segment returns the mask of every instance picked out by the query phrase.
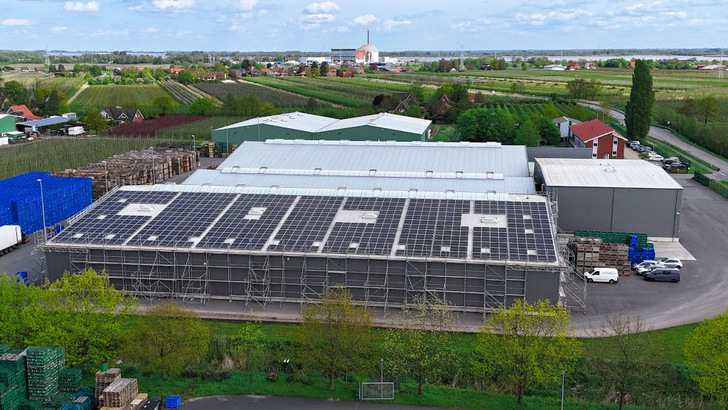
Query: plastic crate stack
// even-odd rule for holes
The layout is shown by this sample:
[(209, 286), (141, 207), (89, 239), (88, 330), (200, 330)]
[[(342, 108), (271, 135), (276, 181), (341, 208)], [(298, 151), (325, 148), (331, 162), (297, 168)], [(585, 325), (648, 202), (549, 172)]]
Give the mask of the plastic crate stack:
[(81, 388), (82, 374), (80, 369), (67, 368), (60, 371), (59, 378), (59, 390), (63, 392), (77, 392)]
[(26, 349), (27, 355), (27, 365), (28, 399), (33, 400), (47, 401), (59, 393), (59, 375), (65, 364), (65, 350), (61, 347), (30, 347)]
[[(92, 196), (91, 179), (83, 178), (51, 177), (49, 172), (30, 172), (0, 181), (0, 190), (3, 194), (0, 198), (0, 225), (20, 225), (22, 230), (28, 234), (42, 229), (44, 225), (43, 218), (43, 210), (45, 210), (45, 226), (51, 226), (61, 222), (75, 215), (92, 203)], [(40, 183), (36, 180), (41, 178), (43, 189), (43, 201), (41, 201), (41, 192)]]
[(630, 244), (631, 247), (631, 238), (636, 236), (638, 244), (639, 248), (648, 246), (647, 241), (647, 235), (639, 233), (610, 232), (602, 231), (595, 231), (575, 230), (574, 235), (578, 237), (588, 237), (601, 238), (604, 243)]
[(6, 345), (0, 345), (0, 352), (5, 352), (0, 355), (0, 410), (15, 410), (20, 408), (25, 401), (27, 392), (26, 375), (25, 367), (26, 363), (25, 357), (16, 353), (10, 353), (10, 346)]
[(629, 251), (628, 256), (631, 263), (638, 263), (644, 260), (653, 259), (655, 258), (655, 252), (654, 245), (650, 243), (645, 243), (646, 246), (640, 246), (639, 238), (636, 235), (632, 235), (630, 239)]
[(110, 368), (105, 371), (97, 371), (95, 374), (95, 386), (94, 395), (97, 402), (99, 402), (100, 407), (102, 407), (101, 398), (103, 394), (106, 387), (110, 385), (114, 382), (121, 379), (121, 369), (117, 368)]

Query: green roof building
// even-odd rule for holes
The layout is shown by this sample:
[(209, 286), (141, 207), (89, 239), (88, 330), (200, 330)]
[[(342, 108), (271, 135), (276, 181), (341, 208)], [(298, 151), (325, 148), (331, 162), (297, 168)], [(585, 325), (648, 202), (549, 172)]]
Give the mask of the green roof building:
[(0, 114), (0, 135), (4, 134), (2, 133), (14, 132), (16, 131), (15, 120), (15, 116), (6, 114)]

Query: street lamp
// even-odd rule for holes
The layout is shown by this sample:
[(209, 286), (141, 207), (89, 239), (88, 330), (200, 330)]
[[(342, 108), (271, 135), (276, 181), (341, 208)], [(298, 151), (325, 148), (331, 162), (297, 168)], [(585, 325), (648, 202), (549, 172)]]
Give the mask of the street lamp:
[(195, 136), (193, 133), (192, 137), (193, 141), (193, 150), (196, 150), (196, 145)]
[(564, 392), (565, 372), (566, 371), (562, 370), (562, 380), (561, 399), (561, 410), (563, 410), (564, 406)]
[(152, 173), (153, 181), (152, 185), (156, 184), (156, 173), (154, 159), (154, 151), (153, 147), (150, 147), (151, 152), (152, 164)]
[(383, 358), (380, 358), (380, 382), (383, 383)]
[(107, 161), (103, 160), (102, 163), (104, 165), (105, 183), (105, 193), (108, 193), (108, 176), (107, 165)]
[(38, 178), (37, 181), (39, 182), (40, 186), (41, 202), (42, 208), (43, 228), (44, 238), (44, 242), (48, 242), (47, 241), (46, 220), (45, 213), (44, 201), (43, 192), (42, 179)]

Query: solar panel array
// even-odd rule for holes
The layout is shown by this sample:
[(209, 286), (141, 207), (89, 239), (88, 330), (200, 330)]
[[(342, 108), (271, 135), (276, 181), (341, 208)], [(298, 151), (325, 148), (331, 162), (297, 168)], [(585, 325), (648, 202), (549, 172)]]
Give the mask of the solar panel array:
[[(245, 250), (388, 256), (520, 261), (525, 262), (555, 262), (556, 256), (548, 210), (544, 201), (496, 201), (437, 199), (421, 199), (255, 194), (131, 191), (120, 190), (53, 239), (56, 244), (134, 245), (147, 247)], [(129, 204), (162, 204), (161, 211), (153, 215), (118, 215)], [(490, 227), (480, 224), (465, 223), (463, 216), (469, 214), (476, 219), (483, 215), (497, 215), (503, 222)]]

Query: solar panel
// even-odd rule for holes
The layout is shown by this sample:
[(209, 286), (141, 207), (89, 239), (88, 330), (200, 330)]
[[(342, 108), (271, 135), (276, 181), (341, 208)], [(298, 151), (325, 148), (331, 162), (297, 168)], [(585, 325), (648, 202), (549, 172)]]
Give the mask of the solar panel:
[(339, 208), (343, 199), (339, 197), (313, 196), (301, 196), (287, 221), (281, 228), (274, 239), (276, 243), (270, 246), (268, 250), (280, 251), (315, 252), (317, 251)]
[(405, 200), (394, 198), (358, 198), (347, 198), (343, 209), (361, 211), (362, 221), (358, 223), (336, 222), (324, 247), (324, 252), (331, 253), (355, 253), (379, 255), (388, 255), (391, 251), (399, 220), (401, 216)]

